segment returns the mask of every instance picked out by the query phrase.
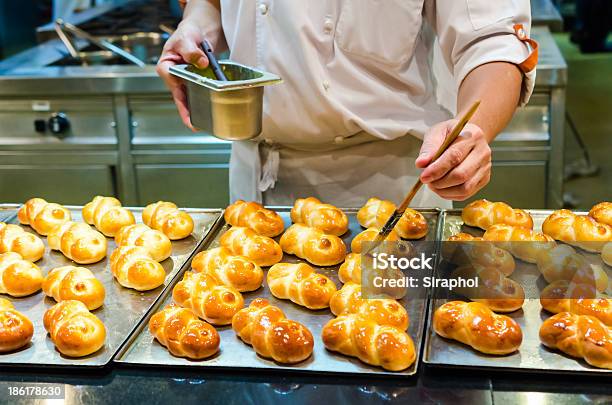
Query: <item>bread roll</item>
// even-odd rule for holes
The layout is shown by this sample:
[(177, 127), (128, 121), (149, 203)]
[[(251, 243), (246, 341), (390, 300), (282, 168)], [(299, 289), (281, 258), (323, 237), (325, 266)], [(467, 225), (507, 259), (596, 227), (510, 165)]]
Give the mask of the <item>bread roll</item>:
[(349, 356), (356, 357), (365, 363), (376, 366), (380, 366), (387, 370), (394, 371), (401, 371), (413, 364), (416, 358), (414, 343), (408, 334), (402, 330), (388, 325), (381, 325), (359, 314), (346, 314), (331, 320), (323, 327), (322, 334), (323, 343), (328, 350), (335, 351)]
[(608, 326), (612, 326), (612, 297), (597, 293), (592, 287), (586, 284), (577, 284), (563, 280), (559, 280), (552, 283), (542, 290), (540, 297), (540, 303), (543, 309), (552, 313), (569, 312), (581, 315), (588, 315), (598, 318)]
[(492, 244), (479, 237), (475, 237), (465, 233), (459, 233), (452, 236), (445, 242), (443, 242), (443, 256), (450, 262), (459, 266), (470, 266), (493, 267), (502, 272), (505, 276), (509, 276), (514, 272), (515, 266), (515, 262), (511, 253)]
[(488, 241), (495, 242), (500, 247), (512, 253), (515, 257), (520, 259), (529, 263), (536, 263), (538, 255), (542, 252), (550, 249), (556, 245), (551, 237), (540, 232), (537, 232), (526, 228), (516, 227), (504, 224), (497, 224), (492, 226), (484, 233), (483, 238)]
[(542, 225), (543, 232), (556, 240), (562, 241), (569, 244), (577, 246), (585, 250), (593, 252), (601, 252), (605, 243), (612, 240), (612, 227), (596, 221), (589, 216), (577, 215), (568, 210), (564, 209), (555, 211), (547, 217)]
[(589, 216), (593, 218), (598, 222), (612, 227), (612, 202), (601, 202), (592, 207), (592, 208), (589, 212)]
[(149, 322), (149, 328), (150, 332), (159, 343), (166, 347), (171, 354), (178, 357), (183, 357), (198, 360), (210, 357), (219, 351), (220, 342), (220, 338), (216, 330), (209, 324), (199, 319), (191, 310), (171, 304), (166, 307), (152, 316)]
[(0, 222), (0, 253), (14, 252), (19, 254), (26, 260), (33, 262), (35, 262), (42, 258), (44, 251), (44, 245), (41, 239), (35, 235), (25, 231), (20, 226)]
[(161, 262), (171, 256), (172, 246), (170, 239), (162, 232), (150, 228), (146, 225), (142, 224), (135, 224), (126, 226), (120, 229), (115, 236), (115, 241), (118, 246), (139, 246), (147, 249), (155, 261)]
[(261, 204), (254, 202), (246, 202), (242, 200), (238, 200), (225, 209), (224, 217), (226, 222), (233, 226), (246, 227), (263, 236), (272, 237), (280, 235), (284, 229), (284, 223), (282, 218), (274, 211), (264, 208)]
[(9, 295), (15, 297), (21, 297), (30, 295), (40, 290), (43, 282), (43, 276), (41, 270), (34, 264), (25, 260), (17, 253), (11, 252), (0, 254), (0, 293)]
[(42, 235), (48, 235), (66, 222), (71, 220), (71, 214), (66, 208), (58, 204), (46, 202), (43, 198), (32, 198), (25, 203), (18, 211), (18, 219), (21, 224), (28, 225), (38, 233)]
[(86, 306), (82, 302), (74, 300), (67, 300), (58, 303), (45, 312), (43, 320), (44, 326), (49, 333), (51, 339), (60, 353), (66, 356), (73, 357), (83, 357), (94, 353), (101, 349), (104, 344), (106, 337), (106, 330), (104, 325), (94, 314), (90, 313)]
[(96, 227), (101, 232), (106, 236), (113, 238), (122, 227), (135, 224), (134, 215), (127, 209), (121, 206), (120, 201), (113, 197), (109, 197), (95, 196), (93, 200), (85, 205), (82, 210), (82, 215), (85, 222)]
[(405, 309), (400, 303), (393, 299), (366, 299), (362, 298), (361, 285), (353, 282), (348, 282), (330, 298), (330, 308), (332, 313), (337, 316), (344, 314), (359, 314), (370, 320), (378, 324), (392, 326), (405, 331), (409, 325), (409, 316)]
[(549, 348), (558, 350), (573, 357), (581, 358), (594, 367), (612, 369), (612, 331), (610, 327), (605, 325), (601, 321), (594, 317), (578, 315), (567, 312), (562, 312), (544, 321), (540, 328), (539, 334), (541, 342)]
[(293, 254), (317, 266), (331, 266), (342, 262), (346, 255), (346, 247), (343, 241), (337, 236), (326, 234), (318, 229), (299, 224), (294, 224), (287, 229), (280, 239), (280, 245), (283, 251), (289, 254)]
[(214, 325), (226, 325), (232, 323), (232, 318), (244, 305), (244, 301), (242, 295), (235, 289), (231, 287), (219, 284), (214, 278), (204, 273), (200, 273), (186, 272), (182, 280), (173, 288), (173, 297), (175, 302), (181, 306), (192, 310), (201, 318)]
[(608, 266), (612, 267), (612, 242), (607, 242), (602, 249), (601, 257), (602, 257), (603, 262), (607, 264)]
[(73, 261), (80, 264), (89, 264), (99, 262), (106, 256), (107, 250), (107, 240), (101, 233), (95, 230), (86, 223), (69, 221), (63, 224), (52, 233), (48, 234), (48, 241), (49, 247), (53, 250), (59, 250), (64, 256)]
[(193, 259), (191, 265), (194, 272), (210, 274), (214, 278), (221, 284), (235, 288), (240, 292), (254, 291), (260, 288), (262, 284), (264, 275), (261, 267), (248, 258), (241, 256), (232, 255), (230, 250), (224, 247), (218, 247), (198, 253)]
[(263, 298), (255, 298), (250, 305), (237, 313), (232, 320), (232, 327), (238, 337), (247, 344), (251, 345), (257, 354), (265, 358), (270, 358), (280, 363), (291, 364), (301, 362), (311, 356), (314, 344), (312, 335), (308, 328), (300, 323), (286, 318), (282, 310), (277, 307), (270, 305), (269, 301)]
[[(357, 214), (357, 219), (360, 225), (365, 228), (382, 228), (397, 208), (393, 202), (376, 198), (370, 198), (363, 207), (361, 207)], [(402, 238), (407, 239), (420, 239), (427, 235), (428, 229), (427, 221), (423, 215), (417, 211), (407, 208), (393, 230)]]
[(122, 286), (140, 291), (145, 291), (152, 290), (159, 287), (164, 283), (166, 276), (165, 270), (158, 262), (154, 260), (147, 249), (139, 246), (122, 246), (115, 249), (111, 255), (110, 260), (110, 268), (113, 275)]
[(355, 282), (353, 283), (361, 284), (362, 280), (361, 254), (355, 253), (349, 253), (346, 257), (344, 261), (339, 268), (338, 273), (339, 278), (342, 283)]
[(533, 229), (533, 221), (531, 217), (526, 211), (519, 209), (514, 209), (507, 204), (500, 202), (491, 202), (485, 199), (481, 199), (472, 202), (463, 208), (462, 213), (462, 220), (467, 225), (487, 230), (492, 226), (496, 224), (504, 224), (516, 227), (520, 227), (529, 229)]
[(314, 197), (303, 198), (305, 199), (300, 198), (296, 200), (290, 214), (293, 223), (300, 224), (316, 228), (327, 234), (338, 236), (343, 235), (348, 229), (348, 218), (344, 212), (338, 208), (330, 204), (325, 204)]
[(258, 235), (253, 231), (247, 228), (241, 227), (232, 227), (223, 234), (219, 241), (221, 246), (227, 248), (232, 254), (245, 257), (249, 259), (259, 266), (270, 266), (281, 261), (283, 254), (282, 249), (276, 241), (268, 237)]
[[(373, 242), (377, 237), (381, 230), (377, 228), (369, 228), (356, 235), (355, 238), (351, 242), (351, 249), (352, 253), (363, 253), (364, 249), (361, 245), (365, 242)], [(400, 239), (396, 232), (393, 230), (386, 236), (385, 242), (396, 242), (400, 240)]]
[(172, 240), (177, 240), (186, 238), (193, 232), (194, 224), (193, 220), (190, 215), (185, 212), (179, 210), (175, 203), (159, 201), (146, 206), (142, 213), (142, 219), (143, 223), (152, 228), (161, 231)]
[(545, 280), (549, 283), (561, 280), (572, 281), (575, 283), (594, 285), (598, 291), (606, 291), (609, 282), (607, 274), (600, 266), (592, 264), (582, 255), (578, 253), (569, 245), (558, 245), (552, 249), (541, 252), (537, 259), (537, 265)]
[(0, 353), (10, 352), (21, 348), (27, 345), (31, 341), (34, 331), (32, 322), (24, 315), (15, 309), (12, 303), (4, 298), (0, 298)]
[(43, 292), (54, 299), (58, 302), (69, 300), (76, 300), (84, 303), (89, 310), (95, 310), (103, 305), (105, 297), (105, 289), (103, 285), (94, 275), (89, 269), (82, 267), (64, 266), (50, 270), (42, 285)]
[(331, 297), (336, 291), (336, 287), (332, 280), (321, 274), (316, 273), (314, 269), (307, 264), (303, 263), (292, 264), (288, 263), (277, 263), (268, 270), (267, 281), (270, 291), (274, 297), (281, 299), (288, 299), (297, 304), (305, 307), (309, 309), (320, 309), (328, 307)]
[(452, 339), (468, 345), (480, 352), (495, 355), (505, 355), (517, 351), (522, 341), (522, 332), (520, 327), (511, 317), (496, 314), (484, 304), (476, 302), (451, 301), (441, 306), (435, 311), (433, 319), (433, 327), (435, 332), (442, 337)]

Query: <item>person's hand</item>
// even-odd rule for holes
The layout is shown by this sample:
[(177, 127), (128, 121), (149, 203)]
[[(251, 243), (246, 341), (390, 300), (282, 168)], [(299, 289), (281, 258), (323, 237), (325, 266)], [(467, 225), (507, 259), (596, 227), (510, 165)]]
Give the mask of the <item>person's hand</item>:
[(168, 40), (163, 49), (159, 60), (156, 67), (157, 72), (170, 90), (183, 123), (193, 131), (197, 130), (191, 125), (187, 100), (186, 90), (180, 79), (170, 74), (169, 70), (170, 66), (183, 63), (187, 63), (192, 64), (199, 68), (204, 68), (208, 66), (208, 60), (200, 46), (204, 38), (202, 33), (198, 26), (188, 20), (183, 20), (174, 33)]
[(458, 120), (449, 120), (433, 126), (424, 137), (423, 144), (416, 162), (416, 168), (424, 168), (419, 179), (434, 192), (443, 198), (450, 200), (463, 201), (475, 194), (489, 182), (491, 173), (491, 151), (484, 133), (481, 128), (474, 124), (468, 123), (463, 130), (461, 134), (455, 141), (435, 162), (430, 162), (445, 138), (452, 130)]

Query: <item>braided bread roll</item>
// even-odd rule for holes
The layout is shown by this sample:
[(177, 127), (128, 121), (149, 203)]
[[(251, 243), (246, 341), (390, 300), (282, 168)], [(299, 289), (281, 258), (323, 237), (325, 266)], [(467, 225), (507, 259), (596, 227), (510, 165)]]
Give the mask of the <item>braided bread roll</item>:
[(263, 236), (272, 237), (280, 235), (284, 229), (284, 223), (281, 217), (275, 212), (265, 208), (260, 204), (256, 202), (246, 202), (242, 200), (238, 200), (226, 208), (224, 216), (226, 222), (233, 226), (246, 227)]
[(559, 240), (569, 244), (577, 246), (585, 250), (593, 252), (601, 252), (605, 243), (612, 240), (612, 227), (602, 223), (599, 223), (589, 216), (577, 215), (565, 209), (555, 211), (545, 219), (542, 225), (543, 232), (556, 240)]
[(95, 310), (103, 305), (105, 297), (105, 289), (103, 285), (94, 275), (89, 269), (83, 267), (67, 266), (63, 266), (50, 270), (42, 285), (43, 292), (54, 299), (58, 302), (69, 300), (76, 300), (84, 303), (89, 310)]
[[(351, 249), (352, 253), (362, 253), (363, 249), (362, 244), (365, 242), (373, 242), (377, 237), (381, 230), (377, 228), (369, 228), (357, 234), (351, 242)], [(385, 242), (395, 242), (400, 240), (398, 234), (393, 230), (386, 236)]]
[(520, 327), (511, 317), (496, 314), (484, 304), (476, 302), (451, 301), (441, 306), (435, 311), (433, 319), (433, 327), (435, 332), (442, 337), (456, 340), (470, 346), (476, 350), (486, 354), (503, 355), (515, 352), (519, 347), (522, 341), (522, 332)]
[(591, 208), (588, 215), (594, 219), (598, 222), (612, 227), (612, 202), (600, 202)]
[(361, 254), (355, 253), (349, 253), (346, 257), (344, 262), (340, 266), (338, 272), (339, 279), (342, 283), (355, 282), (353, 283), (361, 284), (362, 279)]
[(232, 318), (244, 305), (244, 300), (241, 294), (234, 288), (222, 285), (210, 275), (203, 273), (186, 272), (182, 280), (173, 288), (173, 297), (175, 302), (181, 306), (192, 310), (201, 318), (214, 325), (226, 325), (232, 323)]
[(107, 237), (114, 237), (121, 228), (135, 223), (135, 218), (131, 211), (123, 207), (118, 199), (111, 197), (95, 196), (93, 200), (85, 205), (82, 210), (82, 215), (85, 222), (94, 226)]
[(166, 347), (171, 354), (178, 357), (183, 357), (198, 360), (210, 357), (219, 351), (220, 342), (220, 338), (214, 327), (198, 318), (191, 310), (180, 307), (174, 304), (170, 304), (163, 309), (152, 316), (149, 322), (149, 329), (151, 334), (157, 339), (159, 343)]
[(314, 197), (302, 198), (296, 200), (290, 214), (293, 223), (300, 224), (316, 228), (327, 234), (339, 236), (345, 233), (348, 229), (348, 218), (344, 212), (338, 208), (330, 204), (325, 204)]
[(336, 291), (336, 287), (332, 280), (321, 274), (316, 273), (312, 267), (304, 263), (277, 263), (268, 270), (267, 281), (270, 291), (274, 297), (281, 299), (288, 299), (297, 304), (305, 307), (309, 309), (320, 309), (329, 307), (329, 303), (332, 296)]
[(253, 231), (247, 228), (241, 227), (232, 227), (223, 234), (219, 240), (220, 245), (228, 249), (232, 254), (245, 257), (251, 260), (259, 266), (270, 266), (281, 261), (284, 252), (276, 241), (268, 237), (258, 235)]
[(514, 272), (515, 266), (515, 262), (511, 253), (492, 244), (479, 237), (475, 237), (466, 233), (459, 233), (450, 237), (443, 245), (443, 254), (450, 262), (460, 266), (473, 265), (484, 267), (493, 267), (502, 272), (505, 276), (509, 276)]
[(539, 334), (541, 342), (549, 348), (559, 350), (575, 358), (581, 358), (594, 367), (612, 369), (612, 329), (596, 318), (588, 316), (574, 314), (567, 312), (562, 312), (544, 321), (540, 328)]
[(414, 344), (410, 336), (402, 330), (388, 325), (381, 325), (359, 314), (345, 314), (331, 320), (323, 327), (322, 334), (323, 343), (328, 350), (334, 351), (357, 358), (365, 363), (376, 366), (380, 366), (387, 370), (394, 371), (404, 370), (414, 363), (416, 356)]
[(106, 256), (107, 250), (107, 241), (105, 237), (86, 223), (69, 221), (63, 224), (52, 233), (48, 235), (48, 241), (49, 247), (53, 250), (59, 250), (67, 258), (79, 264), (89, 264), (98, 262)]
[(546, 281), (550, 283), (561, 280), (572, 281), (575, 283), (588, 284), (595, 286), (598, 291), (606, 291), (609, 282), (607, 274), (600, 266), (592, 264), (582, 255), (578, 253), (569, 245), (558, 245), (552, 249), (541, 252), (537, 259), (537, 266)]
[(122, 228), (115, 234), (115, 241), (117, 246), (139, 246), (147, 249), (155, 261), (161, 262), (171, 256), (172, 246), (170, 239), (163, 233), (157, 230), (152, 229), (146, 225), (142, 224), (133, 224)]
[(32, 198), (25, 203), (18, 211), (18, 219), (21, 224), (28, 225), (41, 235), (47, 235), (66, 222), (71, 220), (71, 214), (66, 208), (58, 204), (48, 202), (41, 198)]
[(376, 323), (382, 325), (387, 325), (395, 327), (401, 330), (406, 330), (409, 325), (409, 317), (407, 312), (403, 306), (394, 299), (363, 299), (361, 294), (361, 285), (353, 282), (347, 282), (340, 290), (333, 294), (329, 304), (331, 312), (337, 316), (344, 314), (359, 314)]
[(462, 220), (467, 225), (487, 230), (492, 226), (496, 224), (503, 224), (530, 229), (533, 229), (533, 219), (526, 211), (519, 209), (514, 209), (506, 203), (500, 202), (491, 202), (485, 199), (481, 199), (472, 202), (463, 208), (462, 213)]
[(122, 286), (140, 291), (145, 291), (152, 290), (159, 287), (164, 283), (166, 276), (164, 268), (154, 259), (146, 248), (137, 246), (120, 246), (115, 249), (111, 255), (110, 260), (110, 269), (113, 275)]
[[(381, 200), (377, 198), (370, 198), (363, 207), (361, 207), (357, 214), (357, 219), (360, 225), (365, 228), (382, 228), (397, 208), (393, 202), (386, 200)], [(426, 219), (422, 214), (415, 210), (407, 208), (393, 230), (402, 238), (407, 239), (420, 239), (427, 235), (428, 231), (428, 227)]]
[(25, 231), (20, 226), (0, 222), (0, 253), (13, 252), (20, 254), (24, 259), (33, 262), (35, 262), (42, 258), (44, 251), (44, 245), (41, 239), (35, 235)]
[(0, 255), (0, 293), (9, 295), (15, 297), (22, 297), (30, 295), (40, 290), (43, 282), (43, 276), (39, 267), (32, 263), (23, 259), (18, 253), (8, 252)]
[(82, 302), (74, 300), (67, 300), (58, 303), (45, 312), (43, 320), (44, 327), (49, 333), (51, 339), (59, 351), (64, 355), (71, 357), (83, 357), (96, 352), (103, 346), (106, 338), (106, 328), (99, 318), (92, 314)]
[(21, 348), (25, 346), (31, 341), (34, 330), (32, 322), (24, 315), (15, 309), (12, 303), (4, 298), (0, 298), (0, 353), (10, 352)]
[(246, 257), (233, 255), (230, 250), (224, 247), (218, 247), (200, 252), (193, 259), (191, 265), (194, 272), (208, 274), (215, 278), (220, 284), (226, 285), (234, 288), (241, 292), (254, 291), (260, 288), (262, 284), (264, 275), (261, 267)]
[(612, 267), (612, 242), (607, 242), (602, 249), (601, 255), (602, 261), (608, 265), (608, 266)]
[(284, 252), (295, 255), (317, 266), (331, 266), (342, 262), (346, 255), (346, 247), (343, 241), (337, 236), (326, 234), (321, 230), (300, 224), (294, 224), (285, 231), (280, 240), (280, 246)]
[(476, 265), (461, 266), (453, 272), (452, 277), (457, 278), (469, 279), (472, 278), (478, 278), (478, 287), (472, 288), (464, 288), (460, 287), (455, 290), (473, 301), (482, 303), (495, 312), (512, 312), (521, 308), (525, 299), (525, 292), (523, 288), (520, 284), (504, 275), (501, 271), (494, 267), (484, 267)]
[(177, 240), (186, 238), (191, 234), (194, 228), (194, 223), (192, 217), (185, 212), (179, 210), (176, 204), (169, 202), (160, 201), (146, 206), (142, 213), (142, 219), (143, 223), (152, 228), (161, 231), (172, 240)]
[(265, 358), (270, 358), (280, 363), (291, 364), (300, 362), (311, 356), (314, 344), (312, 335), (308, 328), (300, 323), (286, 318), (284, 314), (280, 308), (270, 305), (269, 301), (263, 298), (255, 298), (248, 307), (241, 310), (235, 315), (232, 321), (232, 327), (238, 337), (247, 344), (251, 345), (257, 354)]
[(494, 242), (500, 247), (508, 251), (513, 255), (518, 258), (529, 263), (536, 263), (538, 255), (542, 252), (550, 249), (556, 245), (553, 239), (549, 236), (543, 233), (534, 231), (530, 229), (503, 224), (497, 224), (491, 226), (483, 235), (484, 240)]
[(552, 283), (542, 290), (540, 297), (540, 303), (543, 309), (554, 314), (562, 312), (570, 312), (579, 315), (585, 315), (592, 316), (600, 320), (605, 324), (612, 327), (612, 298), (602, 294), (598, 294), (592, 287), (587, 284), (577, 284), (563, 280), (559, 280)]

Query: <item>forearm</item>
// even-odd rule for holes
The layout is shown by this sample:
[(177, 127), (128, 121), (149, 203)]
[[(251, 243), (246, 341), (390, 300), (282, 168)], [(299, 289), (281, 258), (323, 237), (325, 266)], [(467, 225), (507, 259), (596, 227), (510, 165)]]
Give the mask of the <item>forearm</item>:
[(457, 104), (458, 117), (467, 111), (474, 101), (481, 100), (480, 107), (472, 119), (471, 122), (482, 129), (489, 143), (502, 131), (511, 119), (518, 105), (523, 77), (522, 73), (516, 65), (504, 62), (492, 62), (478, 67), (471, 71), (462, 82), (459, 89)]
[(222, 28), (220, 9), (220, 0), (190, 0), (187, 4), (184, 10), (182, 22), (196, 25), (211, 44), (217, 53), (227, 50), (227, 46)]

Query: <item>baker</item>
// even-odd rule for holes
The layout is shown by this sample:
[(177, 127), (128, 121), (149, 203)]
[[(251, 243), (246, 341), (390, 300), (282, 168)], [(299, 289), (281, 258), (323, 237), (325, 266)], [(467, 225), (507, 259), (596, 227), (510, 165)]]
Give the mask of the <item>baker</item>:
[[(185, 90), (180, 81), (169, 74), (169, 66), (181, 63), (190, 63), (202, 68), (209, 63), (199, 45), (207, 37), (217, 53), (229, 49), (231, 60), (278, 74), (285, 82), (265, 88), (262, 134), (254, 140), (233, 142), (230, 164), (230, 199), (256, 200), (269, 205), (292, 205), (297, 197), (314, 196), (338, 206), (359, 207), (370, 197), (375, 196), (399, 203), (418, 177), (426, 184), (413, 201), (412, 206), (450, 207), (450, 201), (469, 198), (488, 183), (491, 175), (491, 152), (489, 144), (508, 123), (517, 107), (527, 102), (534, 85), (537, 44), (529, 39), (530, 5), (528, 0), (341, 0), (315, 1), (274, 0), (188, 0), (181, 23), (164, 48), (156, 69), (171, 90), (183, 122), (191, 128)], [(431, 158), (456, 121), (449, 110), (456, 109), (458, 117), (476, 100), (481, 100), (481, 107), (457, 140), (437, 161), (431, 163)], [(442, 67), (434, 73), (432, 59), (436, 51)], [(439, 104), (435, 94), (446, 94), (447, 110)]]

